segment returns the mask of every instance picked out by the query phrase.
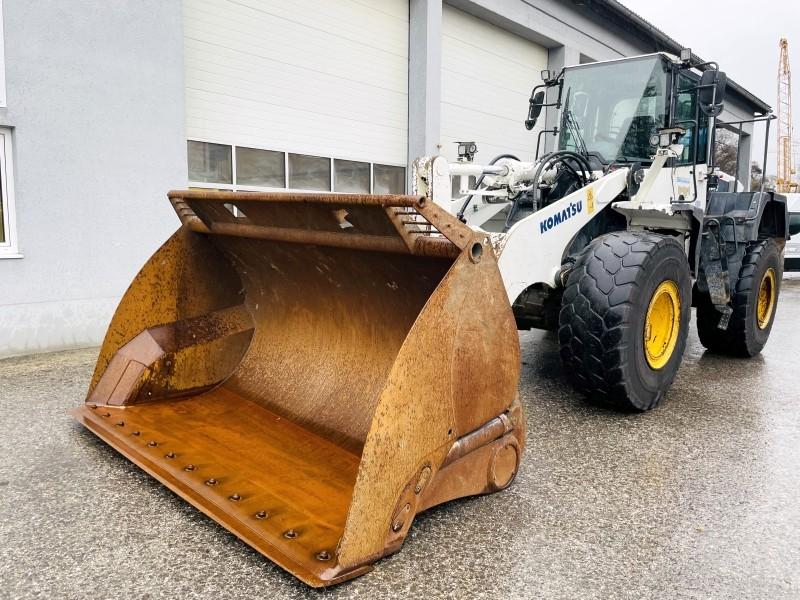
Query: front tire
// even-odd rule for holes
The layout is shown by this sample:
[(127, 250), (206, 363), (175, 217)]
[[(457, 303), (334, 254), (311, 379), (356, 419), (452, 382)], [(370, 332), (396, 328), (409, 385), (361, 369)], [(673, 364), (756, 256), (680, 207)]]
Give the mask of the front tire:
[(646, 411), (656, 406), (672, 383), (679, 367), (686, 343), (691, 311), (691, 277), (683, 246), (673, 238), (645, 232), (624, 231), (607, 234), (593, 240), (579, 256), (567, 282), (559, 316), (559, 338), (562, 360), (576, 388), (592, 400), (627, 410)]
[(721, 315), (714, 307), (706, 293), (699, 296), (697, 309), (697, 325), (699, 338), (703, 346), (714, 352), (731, 356), (744, 357), (752, 357), (761, 352), (769, 337), (776, 313), (782, 270), (780, 251), (772, 238), (751, 244), (746, 251), (735, 287), (731, 295), (731, 304), (733, 309), (727, 330), (722, 330), (717, 327)]

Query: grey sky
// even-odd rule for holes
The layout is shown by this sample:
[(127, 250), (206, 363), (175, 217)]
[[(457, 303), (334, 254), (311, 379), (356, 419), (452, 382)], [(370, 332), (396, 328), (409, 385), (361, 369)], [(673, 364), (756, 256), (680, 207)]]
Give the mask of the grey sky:
[[(800, 0), (671, 0), (667, 2), (652, 0), (620, 0), (628, 7), (705, 60), (716, 60), (729, 77), (775, 108), (777, 91), (778, 44), (780, 37), (788, 37), (790, 64), (794, 72), (793, 85), (793, 121), (796, 141), (800, 139), (800, 55)], [(775, 151), (772, 143), (767, 172), (775, 173)], [(774, 128), (769, 136), (774, 140)], [(753, 159), (757, 155), (754, 148)], [(796, 146), (795, 153), (800, 152)]]

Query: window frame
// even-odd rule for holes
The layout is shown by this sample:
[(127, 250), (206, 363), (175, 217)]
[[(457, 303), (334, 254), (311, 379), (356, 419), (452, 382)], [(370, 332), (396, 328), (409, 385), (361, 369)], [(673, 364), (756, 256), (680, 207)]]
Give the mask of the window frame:
[[(334, 160), (332, 157), (306, 153), (294, 152), (285, 152), (285, 163), (288, 169), (285, 175), (285, 189), (291, 191), (307, 191), (311, 193), (332, 193), (335, 186), (334, 173)], [(290, 154), (299, 157), (303, 157), (327, 162), (327, 168), (320, 171), (327, 170), (329, 189), (297, 188), (289, 185), (293, 175), (292, 163), (290, 159)]]
[[(269, 152), (282, 155), (283, 188), (287, 187), (288, 177), (287, 169), (288, 167), (288, 153), (260, 148), (256, 148), (246, 145), (234, 145), (232, 148), (232, 153), (233, 157), (232, 162), (233, 174), (232, 179), (237, 182), (238, 176), (239, 154), (239, 150), (251, 150), (261, 152)], [(252, 186), (268, 188), (271, 186), (259, 186), (255, 184), (236, 184), (240, 186)]]
[[(675, 165), (681, 167), (708, 164), (709, 150), (710, 145), (712, 154), (714, 150), (709, 138), (710, 118), (698, 108), (699, 95), (696, 87), (699, 83), (700, 77), (691, 71), (681, 70), (675, 74), (673, 86), (675, 86), (673, 105), (669, 108), (671, 109), (670, 123), (684, 128), (687, 132), (691, 132), (689, 152), (686, 158), (679, 157), (674, 161)], [(692, 100), (692, 105), (698, 118), (696, 123), (690, 123), (685, 119), (677, 119), (679, 97), (684, 94), (689, 95)], [(689, 81), (685, 81), (692, 87), (682, 88), (681, 79), (685, 77)], [(695, 135), (698, 139), (695, 147)], [(700, 156), (695, 156), (695, 149)], [(703, 143), (698, 140), (702, 137)]]
[[(367, 192), (356, 191), (351, 193), (372, 193), (374, 189), (373, 168), (373, 163), (366, 161), (354, 161), (337, 157), (332, 159), (331, 180), (331, 187), (335, 189), (336, 188), (337, 162), (357, 164), (366, 166), (366, 170)], [(343, 169), (346, 168), (342, 164)]]
[[(343, 160), (370, 164), (370, 195), (374, 189), (374, 168), (376, 164), (389, 167), (395, 167), (404, 169), (406, 175), (404, 179), (405, 188), (403, 194), (407, 193), (408, 187), (408, 165), (390, 162), (371, 161), (353, 157), (315, 154), (308, 151), (296, 149), (287, 149), (281, 150), (259, 146), (248, 143), (236, 143), (214, 139), (198, 137), (187, 137), (186, 142), (195, 142), (226, 145), (231, 148), (232, 156), (232, 183), (228, 184), (188, 180), (188, 186), (192, 188), (209, 189), (231, 191), (274, 192), (322, 193), (344, 194), (349, 192), (338, 192), (334, 190), (323, 191), (294, 188), (289, 188), (289, 154), (300, 154), (322, 158), (329, 160), (330, 168), (331, 188), (335, 188), (335, 175), (334, 166), (335, 160)], [(284, 153), (284, 187), (274, 187), (238, 184), (236, 157), (236, 151), (237, 147)]]
[[(612, 111), (600, 111), (604, 104), (609, 104), (607, 97), (602, 101), (590, 99), (586, 106), (589, 110), (585, 113), (594, 123), (592, 132), (580, 122), (577, 123), (589, 151), (596, 154), (604, 164), (619, 162), (619, 157), (623, 156), (626, 162), (640, 162), (646, 165), (652, 162), (649, 144), (643, 144), (635, 150), (641, 151), (641, 156), (632, 156), (630, 152), (623, 152), (632, 130), (633, 119), (639, 117), (653, 117), (655, 126), (654, 131), (668, 123), (670, 115), (670, 83), (672, 79), (671, 64), (662, 54), (654, 53), (628, 59), (628, 65), (650, 66), (650, 71), (645, 81), (643, 71), (637, 74), (633, 81), (644, 83), (643, 89), (636, 95), (622, 98), (614, 104), (614, 108), (620, 106), (621, 102), (636, 99), (636, 108), (631, 116), (631, 124), (625, 132), (620, 131), (617, 136), (611, 143), (617, 145), (613, 156), (605, 156), (611, 153), (597, 146), (598, 134), (606, 136), (602, 131), (607, 129), (602, 119), (611, 117)], [(610, 64), (618, 61), (607, 61), (607, 63), (585, 63), (571, 66), (565, 71), (562, 82), (565, 96), (558, 118), (559, 130), (557, 149), (566, 150), (577, 148), (578, 143), (565, 123), (567, 116), (567, 107), (572, 111), (572, 101), (582, 89), (573, 92), (572, 85), (582, 83), (577, 74), (582, 73), (584, 78), (594, 70), (600, 73), (606, 68), (603, 64)], [(638, 109), (651, 100), (655, 103), (652, 111), (643, 112)], [(651, 82), (655, 82), (654, 94), (647, 94)], [(619, 133), (626, 134), (619, 140)], [(613, 74), (609, 72), (605, 75), (609, 77)], [(626, 74), (629, 79), (634, 75)], [(574, 82), (567, 77), (575, 78)], [(622, 74), (622, 70), (614, 75)]]
[(0, 127), (0, 203), (2, 203), (2, 209), (3, 218), (0, 224), (5, 235), (5, 241), (0, 242), (0, 259), (7, 258), (21, 258), (22, 254), (19, 251), (16, 223), (14, 181), (14, 172), (12, 150), (11, 128)]
[[(189, 143), (200, 143), (210, 145), (219, 146), (226, 148), (230, 151), (230, 162), (231, 184), (219, 182), (213, 183), (214, 186), (224, 186), (231, 185), (234, 180), (234, 173), (236, 165), (236, 160), (234, 148), (229, 144), (222, 144), (214, 142), (199, 142), (196, 140), (187, 140), (187, 179), (191, 168), (192, 167), (188, 163), (190, 153), (189, 152)], [(208, 152), (208, 146), (204, 149)], [(202, 181), (197, 180), (198, 185)]]

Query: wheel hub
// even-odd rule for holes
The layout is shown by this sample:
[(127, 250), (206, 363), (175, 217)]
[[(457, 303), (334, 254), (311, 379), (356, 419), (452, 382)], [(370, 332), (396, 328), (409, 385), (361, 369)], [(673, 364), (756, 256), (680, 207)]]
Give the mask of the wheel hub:
[(652, 296), (647, 310), (644, 327), (644, 347), (647, 363), (654, 371), (663, 368), (669, 361), (672, 355), (679, 336), (681, 309), (681, 302), (677, 284), (670, 280), (665, 280), (658, 286)]
[(769, 324), (775, 304), (775, 295), (776, 279), (774, 269), (770, 268), (764, 274), (760, 284), (756, 309), (757, 324), (760, 329), (765, 329)]

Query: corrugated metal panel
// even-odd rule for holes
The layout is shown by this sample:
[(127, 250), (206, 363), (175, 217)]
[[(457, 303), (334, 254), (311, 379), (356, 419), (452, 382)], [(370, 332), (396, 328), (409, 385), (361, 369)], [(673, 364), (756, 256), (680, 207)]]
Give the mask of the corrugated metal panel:
[(359, 160), (406, 164), (407, 145), (408, 0), (292, 0), (184, 0), (184, 21), (187, 121), (188, 138)]
[(527, 161), (534, 158), (538, 128), (530, 133), (524, 126), (530, 93), (534, 85), (541, 83), (540, 71), (547, 68), (548, 52), (543, 47), (449, 6), (443, 7), (442, 88), (441, 138), (442, 152), (452, 160), (457, 156), (454, 141), (477, 141), (479, 151), (475, 161), (486, 162), (498, 154), (510, 152)]

